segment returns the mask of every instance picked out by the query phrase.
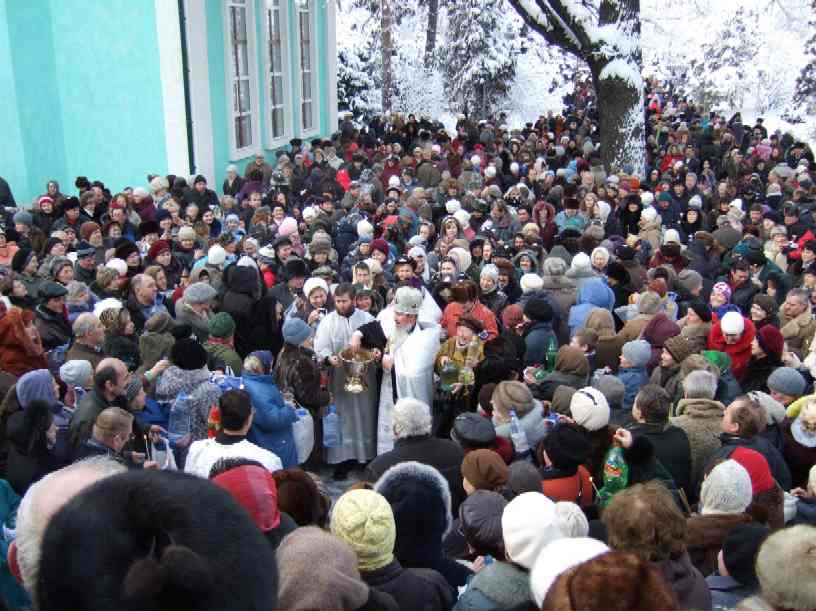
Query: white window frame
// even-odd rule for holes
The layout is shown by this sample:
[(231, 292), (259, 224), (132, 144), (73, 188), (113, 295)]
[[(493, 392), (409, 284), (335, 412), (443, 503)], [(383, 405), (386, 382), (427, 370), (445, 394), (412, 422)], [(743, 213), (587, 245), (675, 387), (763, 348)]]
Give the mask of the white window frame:
[[(299, 128), (301, 137), (306, 138), (319, 134), (320, 129), (319, 120), (320, 116), (319, 111), (320, 98), (318, 92), (318, 66), (317, 49), (316, 4), (314, 0), (300, 0), (296, 2), (297, 12), (296, 24), (298, 41), (298, 57), (297, 70), (299, 95), (298, 99), (300, 119)], [(304, 128), (303, 97), (302, 45), (300, 23), (301, 13), (307, 13), (309, 18), (310, 38), (309, 44), (310, 62), (311, 106), (311, 118), (312, 124), (310, 128)]]
[[(264, 5), (263, 25), (264, 33), (264, 62), (265, 84), (264, 97), (266, 104), (266, 137), (268, 149), (278, 148), (286, 144), (292, 137), (293, 127), (291, 87), (291, 55), (289, 43), (288, 14), (288, 0), (265, 0)], [(273, 130), (273, 102), (271, 92), (274, 77), (277, 73), (273, 74), (270, 56), (269, 13), (276, 8), (279, 12), (279, 16), (281, 27), (280, 37), (281, 51), (281, 62), (282, 96), (283, 104), (277, 107), (283, 109), (283, 133), (276, 137)]]
[[(225, 65), (225, 87), (228, 124), (228, 138), (230, 153), (230, 160), (240, 160), (262, 151), (260, 133), (260, 124), (257, 57), (256, 52), (256, 24), (254, 10), (254, 0), (223, 0), (223, 22)], [(234, 107), (234, 88), (236, 77), (233, 69), (232, 46), (231, 7), (242, 7), (246, 9), (247, 47), (248, 60), (247, 65), (250, 109), (248, 114), (252, 122), (251, 129), (252, 143), (239, 148), (235, 132), (235, 121), (238, 115)]]

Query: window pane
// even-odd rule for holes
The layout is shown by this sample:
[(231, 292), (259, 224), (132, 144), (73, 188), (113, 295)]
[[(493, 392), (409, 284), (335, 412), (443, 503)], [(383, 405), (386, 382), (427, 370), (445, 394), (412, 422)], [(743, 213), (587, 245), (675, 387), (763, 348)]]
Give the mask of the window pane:
[(273, 137), (278, 138), (282, 136), (284, 132), (283, 115), (283, 110), (280, 108), (273, 110), (272, 117)]
[(272, 77), (271, 100), (273, 106), (278, 106), (283, 104), (283, 77), (279, 75)]
[(252, 136), (251, 115), (245, 115), (235, 118), (236, 138), (236, 148), (243, 148), (252, 145)]
[(251, 111), (250, 98), (250, 94), (249, 79), (241, 79), (239, 82), (239, 111), (242, 113)]
[(239, 110), (239, 103), (238, 86), (238, 82), (234, 80), (233, 85), (233, 112), (238, 114)]
[(304, 101), (302, 105), (302, 122), (304, 130), (308, 130), (312, 128), (313, 121), (312, 116), (312, 105), (310, 101)]

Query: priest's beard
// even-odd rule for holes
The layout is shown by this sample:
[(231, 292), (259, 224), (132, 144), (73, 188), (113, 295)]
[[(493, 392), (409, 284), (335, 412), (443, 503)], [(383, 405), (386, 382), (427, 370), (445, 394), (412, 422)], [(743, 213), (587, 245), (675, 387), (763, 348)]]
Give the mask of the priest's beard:
[(408, 326), (401, 326), (397, 325), (392, 336), (391, 347), (391, 351), (393, 352), (400, 348), (401, 346), (407, 339), (410, 334), (412, 327)]

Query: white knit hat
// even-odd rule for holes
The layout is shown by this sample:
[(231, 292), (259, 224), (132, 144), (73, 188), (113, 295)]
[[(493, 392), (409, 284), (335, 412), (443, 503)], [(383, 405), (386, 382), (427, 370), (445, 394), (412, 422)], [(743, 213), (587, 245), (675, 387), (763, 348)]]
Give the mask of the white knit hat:
[(610, 551), (609, 547), (596, 539), (585, 537), (577, 538), (559, 539), (545, 546), (534, 563), (530, 576), (530, 587), (537, 608), (542, 606), (548, 592), (558, 577), (565, 572), (585, 562)]
[(369, 236), (373, 236), (374, 228), (372, 224), (366, 219), (363, 219), (357, 222), (356, 229), (358, 237)]
[(507, 556), (515, 563), (527, 569), (531, 569), (542, 548), (551, 542), (566, 536), (555, 509), (555, 503), (539, 492), (526, 492), (514, 498), (504, 509), (502, 516), (502, 530)]
[(645, 208), (645, 206), (650, 206), (654, 201), (654, 195), (650, 192), (646, 191), (641, 194), (641, 202)]
[(579, 252), (574, 255), (570, 264), (570, 267), (566, 273), (566, 277), (582, 277), (594, 275), (592, 270), (591, 259), (585, 252)]
[(221, 245), (215, 244), (209, 248), (207, 258), (207, 264), (217, 266), (223, 265), (226, 259), (226, 251)]
[(720, 323), (721, 325), (721, 330), (724, 335), (740, 335), (743, 333), (745, 325), (742, 315), (737, 312), (730, 311), (726, 313), (722, 318)]
[(391, 176), (388, 181), (388, 188), (400, 187), (400, 178), (397, 176)]
[(312, 206), (306, 206), (302, 211), (302, 215), (304, 222), (308, 223), (317, 218), (318, 214), (317, 210)]
[(463, 228), (467, 227), (470, 219), (470, 214), (465, 210), (461, 209), (454, 212), (453, 216), (458, 223)]
[(93, 312), (95, 316), (99, 317), (101, 313), (108, 309), (122, 309), (123, 305), (121, 301), (115, 298), (105, 298), (95, 304)]
[(556, 512), (562, 524), (562, 527), (566, 535), (573, 538), (586, 537), (589, 531), (589, 524), (586, 516), (582, 509), (574, 502), (564, 501), (560, 501), (556, 503)]
[(304, 282), (303, 289), (303, 294), (307, 299), (312, 291), (318, 288), (323, 289), (328, 296), (329, 292), (329, 288), (326, 282), (322, 278), (316, 277), (310, 277)]
[(461, 209), (461, 203), (455, 199), (451, 199), (446, 202), (445, 207), (448, 215), (454, 215), (457, 211)]
[(105, 265), (106, 268), (114, 269), (121, 276), (127, 275), (128, 268), (127, 263), (123, 259), (117, 258), (111, 258)]
[(679, 233), (676, 229), (668, 229), (665, 233), (663, 239), (663, 244), (673, 243), (680, 244), (681, 242), (680, 238)]
[(486, 168), (485, 169), (485, 176), (488, 178), (492, 178), (496, 176), (496, 168), (491, 165)]
[(585, 387), (573, 393), (570, 404), (570, 410), (571, 416), (576, 423), (589, 431), (597, 431), (609, 424), (610, 416), (610, 409), (606, 397), (598, 390), (592, 387)]
[(642, 211), (641, 216), (643, 218), (648, 222), (652, 222), (657, 218), (658, 214), (657, 211), (653, 207), (649, 206)]
[(702, 484), (700, 496), (701, 513), (705, 515), (720, 514), (736, 514), (743, 513), (753, 500), (752, 483), (749, 474), (746, 469), (735, 460), (729, 459), (715, 466)]
[(524, 273), (519, 280), (520, 287), (524, 293), (528, 293), (537, 291), (543, 289), (543, 279), (538, 274), (532, 273)]

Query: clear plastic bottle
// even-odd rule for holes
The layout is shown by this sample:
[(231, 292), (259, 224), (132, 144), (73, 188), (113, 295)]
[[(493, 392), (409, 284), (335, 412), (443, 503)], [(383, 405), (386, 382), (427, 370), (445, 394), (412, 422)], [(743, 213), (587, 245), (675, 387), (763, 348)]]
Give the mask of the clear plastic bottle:
[(511, 424), (510, 422), (511, 434), (511, 438), (516, 454), (521, 457), (526, 457), (530, 452), (530, 448), (526, 433), (521, 425), (520, 421), (515, 411), (511, 409), (510, 414)]
[(191, 404), (186, 393), (181, 392), (174, 401), (170, 409), (168, 425), (168, 431), (173, 439), (178, 439), (188, 435), (191, 431)]
[(475, 335), (468, 345), (465, 358), (465, 363), (460, 372), (460, 380), (463, 385), (468, 386), (473, 386), (475, 383), (475, 375), (474, 370), (479, 361), (480, 346), (481, 346), (479, 338)]
[(323, 443), (326, 448), (341, 447), (343, 442), (342, 433), (342, 422), (334, 404), (330, 404), (326, 414), (323, 418)]

